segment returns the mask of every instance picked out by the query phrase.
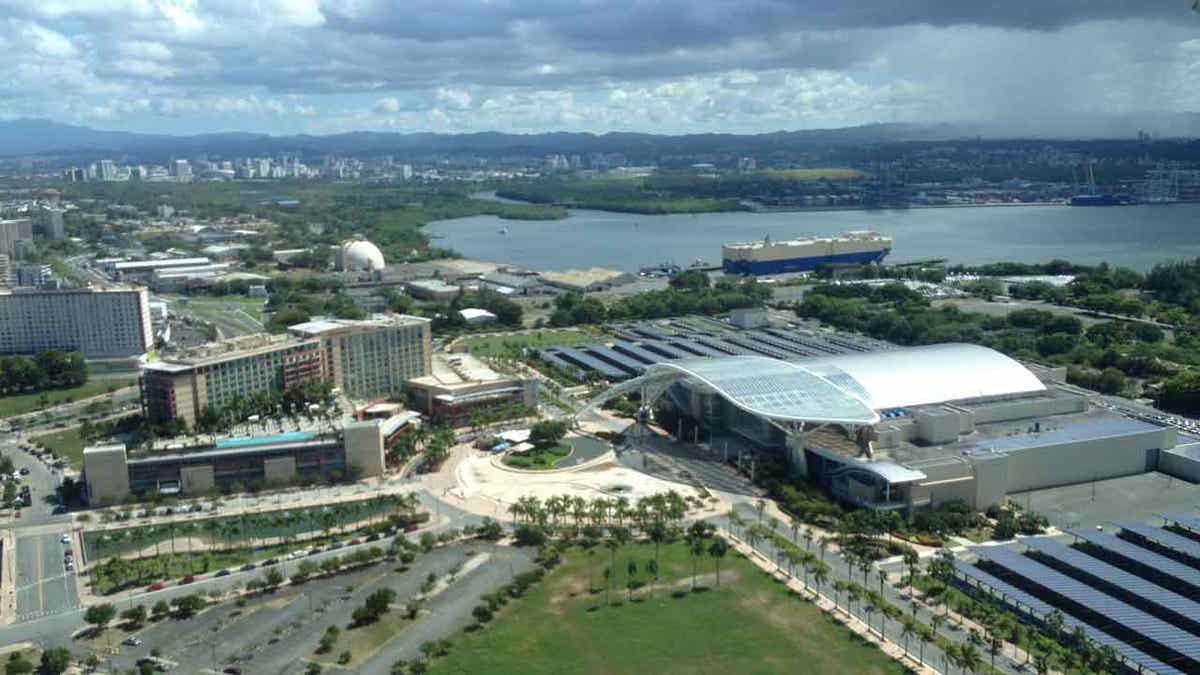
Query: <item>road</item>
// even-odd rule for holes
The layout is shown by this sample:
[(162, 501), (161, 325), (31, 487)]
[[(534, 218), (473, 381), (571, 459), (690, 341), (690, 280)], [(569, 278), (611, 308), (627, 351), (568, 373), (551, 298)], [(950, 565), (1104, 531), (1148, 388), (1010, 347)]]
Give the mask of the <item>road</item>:
[(60, 542), (60, 535), (66, 531), (65, 526), (61, 531), (27, 535), (21, 534), (17, 537), (17, 567), (16, 588), (18, 621), (26, 621), (75, 609), (80, 606), (75, 574), (66, 570), (64, 566), (64, 553), (68, 546)]

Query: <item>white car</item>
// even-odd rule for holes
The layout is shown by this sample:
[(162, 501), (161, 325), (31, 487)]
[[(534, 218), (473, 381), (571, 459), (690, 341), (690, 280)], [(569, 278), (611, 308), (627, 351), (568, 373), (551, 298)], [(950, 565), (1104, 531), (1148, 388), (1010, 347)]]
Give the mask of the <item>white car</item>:
[(71, 539), (70, 535), (67, 533), (65, 533), (61, 535), (60, 540), (61, 543), (66, 544), (70, 543)]

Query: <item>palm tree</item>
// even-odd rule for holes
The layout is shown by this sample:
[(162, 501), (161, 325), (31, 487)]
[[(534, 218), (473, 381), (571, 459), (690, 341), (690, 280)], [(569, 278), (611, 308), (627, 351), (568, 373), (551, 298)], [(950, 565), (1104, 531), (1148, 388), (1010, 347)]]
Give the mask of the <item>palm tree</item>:
[(692, 590), (694, 591), (696, 587), (696, 569), (698, 558), (706, 554), (706, 544), (707, 530), (702, 521), (697, 521), (689, 530), (688, 537), (689, 551), (692, 557), (693, 566), (692, 575)]
[(952, 643), (945, 645), (943, 651), (944, 671), (949, 674), (949, 665), (959, 666), (959, 652), (957, 646)]
[[(653, 522), (647, 529), (648, 538), (653, 542), (655, 547), (654, 552), (654, 560), (656, 571), (658, 566), (660, 546), (668, 538), (668, 529), (660, 522)], [(656, 575), (655, 582), (658, 580)]]
[(920, 627), (918, 632), (919, 648), (919, 664), (923, 667), (924, 663), (923, 656), (923, 652), (926, 644), (933, 641), (935, 639), (931, 631), (923, 626)]
[(903, 560), (909, 569), (908, 581), (910, 598), (914, 595), (914, 591), (913, 586), (915, 578), (916, 568), (919, 562), (919, 556), (914, 549), (908, 548), (904, 551)]
[(850, 581), (847, 588), (848, 596), (848, 605), (850, 609), (850, 613), (852, 617), (855, 616), (854, 611), (854, 605), (861, 597), (861, 587)]
[(881, 569), (877, 569), (876, 573), (879, 583), (880, 591), (880, 596), (883, 597), (883, 589), (885, 582), (887, 578), (887, 574), (885, 570)]
[(839, 599), (840, 593), (846, 589), (846, 583), (839, 580), (834, 582), (833, 587), (835, 596), (834, 598), (835, 606), (835, 610), (840, 609), (839, 604)]
[(902, 632), (901, 632), (904, 642), (904, 647), (905, 655), (909, 656), (908, 644), (909, 638), (915, 634), (916, 627), (915, 620), (906, 617), (902, 623)]
[(761, 526), (764, 511), (766, 507), (766, 502), (762, 499), (757, 499), (755, 502), (754, 507), (757, 512), (758, 522)]
[(714, 559), (716, 579), (716, 585), (720, 587), (720, 563), (722, 558), (728, 553), (729, 547), (726, 541), (720, 536), (715, 536), (708, 548), (709, 555)]
[(998, 635), (992, 634), (988, 642), (988, 649), (991, 659), (991, 666), (992, 670), (995, 670), (995, 661), (996, 657), (1001, 651), (1003, 647), (1003, 639)]
[(626, 570), (627, 572), (627, 588), (629, 601), (632, 601), (632, 593), (636, 580), (636, 576), (638, 568), (635, 560), (630, 559), (627, 564)]
[(945, 616), (938, 614), (934, 614), (931, 618), (932, 629), (935, 636), (939, 633), (942, 625), (945, 621)]
[(612, 567), (615, 565), (615, 555), (617, 550), (623, 544), (616, 533), (617, 527), (610, 531), (610, 537), (605, 541), (605, 546), (610, 550), (610, 565), (606, 570), (605, 605), (609, 604), (609, 589), (611, 584), (609, 582)]
[(962, 668), (973, 674), (981, 666), (981, 658), (978, 650), (973, 644), (968, 643), (961, 645), (959, 651), (959, 662)]
[(876, 610), (875, 606), (868, 603), (863, 609), (864, 614), (866, 618), (865, 620), (868, 631), (868, 635), (871, 630), (871, 624), (870, 622), (871, 616)]
[(811, 545), (814, 539), (814, 536), (811, 530), (806, 530), (803, 537), (806, 543), (806, 551), (811, 550)]
[(1052, 662), (1047, 653), (1038, 648), (1037, 652), (1033, 655), (1033, 663), (1035, 671), (1038, 675), (1046, 675), (1052, 667)]
[(813, 578), (816, 584), (817, 598), (818, 601), (821, 594), (822, 585), (827, 581), (830, 570), (829, 566), (819, 561), (814, 561)]

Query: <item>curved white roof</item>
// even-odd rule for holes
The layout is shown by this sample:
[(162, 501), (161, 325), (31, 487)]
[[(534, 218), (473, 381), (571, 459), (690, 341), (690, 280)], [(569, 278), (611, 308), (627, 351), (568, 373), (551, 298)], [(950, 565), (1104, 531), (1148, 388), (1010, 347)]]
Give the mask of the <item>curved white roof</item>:
[(617, 385), (587, 404), (584, 409), (644, 385), (682, 379), (701, 385), (721, 395), (737, 407), (763, 417), (782, 421), (869, 425), (879, 422), (879, 410), (980, 398), (1015, 395), (1045, 391), (1045, 386), (1025, 367), (1001, 353), (981, 346), (952, 343), (789, 362), (762, 356), (732, 356), (684, 359), (650, 364), (642, 376)]
[(812, 372), (800, 365), (763, 356), (732, 356), (720, 358), (694, 358), (653, 364), (647, 367), (644, 379), (679, 378), (703, 384), (747, 412), (772, 419), (797, 422), (812, 421), (864, 425), (876, 423), (880, 417), (858, 396)]
[(340, 257), (341, 268), (345, 271), (382, 271), (385, 267), (385, 260), (380, 250), (372, 242), (361, 239), (352, 239), (345, 241), (341, 244)]
[(912, 348), (834, 356), (798, 362), (804, 367), (838, 385), (855, 391), (875, 410), (969, 399), (1031, 393), (1045, 390), (1044, 384), (1029, 370), (1013, 359), (992, 349), (972, 344), (946, 343)]

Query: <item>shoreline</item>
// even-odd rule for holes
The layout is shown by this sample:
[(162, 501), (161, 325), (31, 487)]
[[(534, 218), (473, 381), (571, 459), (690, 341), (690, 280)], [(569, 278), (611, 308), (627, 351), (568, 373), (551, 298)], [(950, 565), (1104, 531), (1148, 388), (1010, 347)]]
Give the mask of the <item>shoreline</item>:
[[(755, 205), (751, 202), (739, 202), (748, 208), (737, 211), (722, 210), (712, 211), (682, 211), (663, 213), (646, 213), (630, 210), (616, 210), (596, 208), (584, 208), (567, 206), (560, 203), (542, 204), (497, 196), (495, 191), (482, 191), (467, 195), (471, 199), (517, 205), (556, 206), (565, 209), (569, 218), (572, 211), (591, 211), (615, 214), (644, 216), (645, 217), (718, 214), (725, 213), (746, 213), (751, 214), (829, 212), (862, 212), (866, 213), (937, 209), (1028, 207), (1043, 207), (1052, 206), (1071, 207), (1066, 201), (1008, 202), (941, 204), (913, 204), (901, 207), (890, 207), (870, 208), (859, 205), (843, 206), (792, 206), (772, 207)], [(1127, 204), (1120, 207), (1154, 207), (1168, 206), (1172, 204)], [(1183, 205), (1194, 202), (1175, 202)], [(517, 220), (543, 220), (541, 219), (513, 219)]]

